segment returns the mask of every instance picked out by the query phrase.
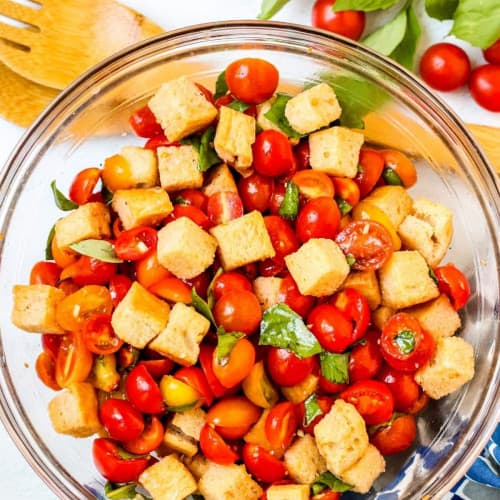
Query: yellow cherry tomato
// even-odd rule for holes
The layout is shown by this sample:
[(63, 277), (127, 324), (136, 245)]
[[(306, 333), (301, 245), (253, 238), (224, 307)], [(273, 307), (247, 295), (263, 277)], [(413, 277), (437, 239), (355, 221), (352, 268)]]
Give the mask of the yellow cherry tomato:
[(189, 385), (179, 380), (171, 375), (164, 375), (161, 380), (160, 385), (160, 390), (165, 404), (170, 408), (194, 407), (202, 397), (198, 391), (197, 391)]
[(275, 405), (279, 398), (279, 395), (277, 391), (271, 383), (264, 369), (264, 362), (261, 360), (254, 365), (249, 375), (242, 381), (242, 388), (245, 395), (252, 403), (263, 408), (270, 408)]
[(129, 163), (125, 157), (119, 154), (116, 154), (105, 159), (101, 177), (104, 184), (109, 190), (113, 192), (119, 189), (129, 189), (135, 187), (135, 179), (133, 178), (131, 168)]

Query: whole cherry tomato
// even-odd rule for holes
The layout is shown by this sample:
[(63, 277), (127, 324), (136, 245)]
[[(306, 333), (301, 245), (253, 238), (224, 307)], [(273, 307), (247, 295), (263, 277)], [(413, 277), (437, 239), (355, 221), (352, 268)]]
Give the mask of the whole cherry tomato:
[(108, 286), (114, 309), (118, 305), (125, 296), (130, 288), (132, 284), (132, 280), (126, 276), (121, 274), (115, 274), (110, 278)]
[(156, 230), (147, 226), (139, 226), (129, 230), (123, 231), (114, 243), (114, 249), (117, 257), (123, 260), (132, 261), (139, 260), (148, 256), (156, 250), (157, 243), (158, 239)]
[(123, 448), (130, 453), (140, 455), (144, 455), (154, 451), (162, 444), (165, 432), (163, 425), (158, 417), (153, 415), (146, 421), (143, 432), (135, 438), (123, 441)]
[(272, 97), (278, 85), (279, 73), (275, 66), (266, 60), (255, 58), (243, 58), (233, 62), (226, 68), (225, 73), (226, 82), (231, 93), (237, 98), (245, 103), (254, 104), (259, 104)]
[(315, 399), (321, 411), (321, 414), (317, 416), (307, 423), (305, 419), (306, 412), (305, 407), (305, 402), (299, 403), (296, 407), (299, 423), (300, 428), (307, 434), (314, 435), (314, 428), (330, 410), (333, 404), (333, 398), (326, 396), (319, 396)]
[(404, 154), (399, 151), (387, 149), (379, 151), (384, 161), (384, 166), (391, 168), (395, 172), (402, 182), (405, 188), (410, 188), (417, 182), (417, 174), (416, 169), (412, 161)]
[(200, 435), (200, 448), (204, 456), (209, 460), (221, 465), (229, 465), (234, 463), (238, 458), (238, 456), (211, 425), (205, 424), (201, 430)]
[(275, 183), (271, 197), (269, 207), (269, 212), (274, 215), (278, 215), (282, 203), (285, 197), (286, 187), (285, 183), (275, 181)]
[(377, 151), (369, 148), (363, 147), (360, 152), (359, 159), (359, 167), (358, 172), (354, 179), (359, 188), (361, 198), (363, 198), (371, 192), (380, 178), (382, 174), (384, 166), (384, 161), (382, 155)]
[(294, 436), (298, 426), (298, 421), (295, 409), (294, 404), (288, 401), (279, 403), (270, 410), (266, 418), (265, 425), (265, 433), (268, 440), (273, 448), (281, 448), (286, 449), (290, 444)]
[(370, 322), (371, 312), (366, 298), (357, 290), (353, 288), (348, 287), (336, 293), (330, 302), (346, 315), (353, 323), (353, 331), (354, 341), (360, 340), (364, 335)]
[(113, 263), (105, 262), (85, 255), (81, 255), (76, 262), (64, 268), (60, 275), (61, 280), (65, 280), (71, 278), (73, 282), (80, 286), (91, 285), (104, 285), (108, 283), (117, 270), (117, 265)]
[(243, 460), (248, 471), (258, 480), (267, 483), (273, 483), (281, 480), (286, 476), (287, 470), (285, 464), (259, 445), (255, 444), (246, 443), (243, 449)]
[(370, 438), (370, 442), (379, 450), (382, 455), (390, 455), (399, 453), (410, 447), (416, 436), (416, 424), (413, 415), (404, 415), (397, 418), (387, 426), (385, 426), (380, 429)]
[(163, 135), (163, 130), (160, 124), (157, 122), (155, 117), (150, 108), (147, 105), (134, 111), (129, 118), (129, 122), (135, 133), (140, 137), (151, 138), (156, 136)]
[(69, 198), (75, 203), (82, 205), (88, 202), (98, 181), (99, 181), (101, 173), (101, 169), (93, 167), (95, 168), (88, 168), (81, 171), (76, 175), (69, 189)]
[(147, 288), (163, 279), (163, 278), (171, 276), (170, 272), (158, 262), (157, 256), (157, 252), (153, 251), (151, 254), (139, 260), (135, 261), (135, 276), (138, 282), (146, 288)]
[(59, 281), (61, 272), (61, 268), (54, 262), (39, 261), (32, 267), (30, 275), (30, 284), (44, 284), (53, 286), (57, 286)]
[(308, 139), (304, 139), (299, 142), (299, 144), (293, 148), (294, 153), (296, 160), (297, 170), (301, 170), (306, 169), (310, 166), (310, 151)]
[(53, 390), (57, 391), (61, 389), (56, 379), (55, 368), (55, 359), (52, 355), (45, 351), (42, 351), (38, 356), (35, 363), (35, 368), (38, 378), (48, 387)]
[(365, 13), (361, 11), (348, 10), (336, 12), (332, 10), (336, 0), (316, 0), (313, 6), (312, 15), (312, 26), (327, 30), (358, 41), (362, 34), (365, 26)]
[(309, 199), (321, 197), (333, 197), (335, 193), (334, 185), (330, 177), (324, 173), (316, 170), (308, 169), (300, 170), (293, 175), (291, 181), (298, 187), (300, 194)]
[(174, 366), (174, 362), (167, 358), (163, 358), (159, 359), (148, 359), (139, 361), (138, 365), (144, 365), (147, 370), (151, 375), (155, 379), (160, 379), (164, 375), (170, 373)]
[(483, 50), (483, 54), (486, 61), (492, 64), (500, 65), (500, 37), (498, 40), (489, 47), (488, 48)]
[(319, 197), (308, 200), (300, 210), (296, 222), (296, 230), (298, 238), (303, 244), (312, 238), (328, 238), (333, 239), (337, 235), (340, 222), (340, 212), (337, 204), (333, 198), (329, 197)]
[(470, 290), (470, 286), (466, 277), (457, 267), (450, 263), (446, 264), (446, 265), (435, 268), (434, 273), (438, 280), (438, 287), (440, 291), (448, 296), (455, 310), (458, 310), (464, 307), (468, 300), (471, 292)]
[(313, 307), (315, 301), (314, 297), (301, 294), (296, 283), (290, 274), (286, 274), (282, 279), (279, 291), (278, 299), (280, 303), (284, 303), (290, 307), (291, 309), (302, 317), (305, 317)]
[(92, 368), (93, 362), (93, 356), (84, 343), (81, 332), (76, 331), (72, 333), (65, 334), (62, 338), (55, 364), (55, 379), (58, 386), (64, 388), (76, 382), (82, 382), (86, 380)]
[(488, 110), (494, 112), (500, 112), (500, 65), (494, 64), (485, 64), (474, 69), (471, 75), (469, 86), (470, 93), (474, 99), (479, 105)]
[(372, 330), (367, 332), (363, 342), (354, 346), (349, 357), (349, 381), (352, 383), (359, 381), (373, 378), (378, 372), (382, 366), (383, 360), (378, 344), (379, 336), (378, 332)]
[(262, 212), (266, 212), (269, 207), (272, 194), (274, 187), (274, 181), (271, 177), (265, 176), (256, 172), (249, 176), (241, 178), (238, 184), (238, 190), (242, 200), (244, 208), (248, 212), (255, 210)]
[(182, 204), (194, 206), (198, 208), (204, 212), (206, 212), (208, 200), (208, 196), (199, 190), (197, 189), (185, 189), (177, 193), (178, 194), (173, 200), (182, 200)]
[(201, 395), (202, 399), (201, 405), (206, 405), (207, 407), (211, 407), (214, 397), (206, 378), (201, 368), (193, 366), (188, 367), (181, 367), (174, 375), (174, 377), (184, 382), (196, 390)]
[(394, 398), (394, 406), (396, 411), (408, 412), (413, 407), (420, 397), (421, 390), (418, 384), (416, 383), (412, 373), (407, 373), (396, 370), (387, 365), (384, 365), (377, 375), (377, 379), (381, 380), (388, 386), (392, 393)]
[(455, 90), (467, 83), (471, 70), (470, 60), (464, 50), (457, 46), (446, 42), (442, 42), (430, 46), (424, 53), (421, 58), (419, 68), (421, 76), (426, 83), (433, 88), (442, 91), (448, 91)]
[(211, 223), (207, 215), (200, 209), (194, 205), (189, 205), (175, 204), (173, 211), (169, 214), (165, 220), (165, 223), (168, 223), (174, 220), (178, 219), (182, 217), (186, 217), (190, 219), (203, 229), (208, 230), (211, 225)]
[(83, 339), (86, 346), (91, 352), (99, 355), (112, 354), (118, 351), (123, 344), (123, 340), (116, 336), (116, 335), (111, 324), (111, 314), (98, 314), (90, 317), (83, 325)]
[(226, 332), (238, 331), (250, 335), (256, 331), (260, 324), (262, 317), (262, 310), (256, 295), (252, 292), (244, 290), (233, 290), (229, 293), (224, 295), (217, 301), (213, 310), (214, 319), (218, 325), (223, 326)]
[(127, 376), (125, 383), (125, 390), (128, 400), (139, 410), (144, 413), (153, 414), (162, 413), (165, 408), (160, 388), (145, 366), (139, 364), (134, 367)]
[(244, 275), (236, 271), (222, 272), (214, 281), (213, 288), (214, 299), (218, 301), (222, 296), (230, 291), (236, 291), (234, 290), (251, 292), (253, 291), (251, 283)]
[(99, 418), (111, 438), (121, 441), (126, 441), (138, 438), (142, 433), (144, 429), (144, 419), (140, 411), (133, 407), (130, 401), (112, 398), (104, 401), (99, 410)]
[(208, 219), (209, 219), (211, 225), (224, 224), (243, 215), (244, 209), (242, 200), (238, 194), (230, 191), (223, 191), (212, 194), (208, 199), (207, 208)]
[(330, 304), (320, 304), (313, 308), (307, 317), (307, 323), (311, 331), (316, 337), (323, 348), (331, 352), (338, 353), (344, 352), (354, 341), (353, 327), (351, 322), (347, 316), (335, 306)]
[(247, 377), (255, 363), (255, 349), (252, 343), (245, 338), (240, 338), (235, 344), (230, 353), (227, 359), (219, 360), (216, 348), (213, 352), (212, 363), (212, 369), (214, 374), (217, 379), (224, 387), (229, 388), (234, 387)]
[(319, 388), (323, 391), (329, 394), (337, 394), (341, 392), (347, 388), (349, 384), (338, 383), (332, 382), (328, 380), (322, 375), (320, 373), (319, 384)]
[(261, 132), (257, 134), (256, 139), (253, 145), (253, 162), (255, 170), (262, 175), (273, 177), (287, 174), (293, 170), (295, 161), (292, 149), (287, 136), (280, 131), (269, 129)]
[(293, 386), (300, 383), (309, 376), (315, 366), (315, 357), (300, 358), (288, 349), (275, 347), (270, 347), (268, 351), (266, 362), (267, 370), (272, 380), (281, 386)]

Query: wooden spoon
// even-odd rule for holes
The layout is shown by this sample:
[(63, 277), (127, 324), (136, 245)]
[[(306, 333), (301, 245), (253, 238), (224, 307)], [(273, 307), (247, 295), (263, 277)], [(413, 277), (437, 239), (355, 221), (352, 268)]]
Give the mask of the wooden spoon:
[(62, 89), (92, 66), (118, 50), (138, 41), (162, 33), (162, 29), (139, 13), (112, 0), (36, 0), (32, 7), (9, 0), (0, 0), (0, 14), (22, 23), (22, 27), (0, 22), (0, 60), (12, 70), (27, 79), (45, 86), (57, 89)]

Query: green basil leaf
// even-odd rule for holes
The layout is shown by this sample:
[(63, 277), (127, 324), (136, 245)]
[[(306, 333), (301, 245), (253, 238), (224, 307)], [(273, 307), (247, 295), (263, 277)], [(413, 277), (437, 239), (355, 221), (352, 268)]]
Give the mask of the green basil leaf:
[(485, 49), (494, 43), (500, 36), (500, 2), (497, 0), (460, 0), (457, 8), (454, 14), (454, 24), (450, 33), (456, 37), (469, 42), (473, 46)]
[(332, 9), (334, 11), (355, 10), (359, 10), (367, 12), (377, 10), (385, 10), (391, 7), (396, 4), (400, 0), (338, 0), (333, 4)]
[(107, 481), (104, 491), (107, 498), (111, 500), (124, 500), (134, 498), (136, 498), (136, 493), (137, 483), (130, 483), (116, 487), (111, 483)]
[(279, 129), (289, 137), (294, 138), (300, 138), (301, 134), (294, 130), (289, 123), (285, 115), (285, 110), (287, 102), (293, 97), (286, 94), (278, 93), (275, 98), (270, 108), (264, 115), (265, 117), (275, 125), (279, 127)]
[(193, 287), (191, 290), (192, 303), (191, 304), (195, 309), (195, 310), (201, 314), (210, 321), (212, 325), (216, 326), (215, 320), (211, 309), (206, 301), (201, 298), (197, 293), (195, 288)]
[(189, 202), (180, 196), (176, 196), (172, 201), (173, 204), (176, 205), (189, 205)]
[(346, 260), (349, 266), (352, 267), (356, 261), (355, 257), (349, 254), (347, 255), (346, 256)]
[(289, 220), (294, 220), (297, 216), (299, 208), (299, 190), (296, 184), (290, 180), (287, 183), (284, 197), (279, 209), (279, 215)]
[(398, 186), (403, 186), (403, 183), (401, 179), (394, 169), (390, 167), (384, 167), (382, 174), (383, 179), (387, 185)]
[(105, 185), (103, 185), (101, 190), (101, 194), (105, 203), (105, 204), (109, 206), (112, 202), (113, 198), (113, 192), (108, 189)]
[(305, 325), (303, 319), (285, 304), (277, 304), (264, 311), (260, 327), (260, 332), (259, 345), (269, 345), (289, 349), (302, 359), (322, 352), (321, 346), (315, 337)]
[(56, 182), (57, 181), (53, 180), (50, 185), (53, 193), (56, 206), (60, 209), (64, 211), (70, 211), (78, 208), (78, 204), (77, 204), (65, 197), (63, 193), (56, 187)]
[(234, 100), (226, 106), (237, 111), (242, 112), (246, 111), (250, 106), (250, 104), (244, 103), (244, 102), (237, 99)]
[(431, 267), (427, 268), (429, 269), (428, 273), (430, 277), (434, 282), (437, 286), (439, 283), (439, 281), (434, 271)]
[(106, 240), (92, 239), (88, 239), (69, 245), (71, 249), (80, 254), (94, 258), (103, 262), (114, 263), (120, 263), (124, 260), (119, 259), (116, 255), (112, 244)]
[(329, 381), (333, 383), (342, 384), (349, 382), (348, 368), (349, 362), (349, 354), (347, 353), (339, 354), (326, 351), (320, 353), (320, 363), (322, 375)]
[(412, 72), (414, 65), (414, 60), (417, 47), (421, 34), (421, 30), (418, 19), (411, 4), (410, 5), (407, 10), (407, 26), (405, 34), (402, 41), (390, 55), (391, 57)]
[(200, 399), (196, 399), (196, 400), (190, 403), (183, 405), (175, 406), (171, 406), (167, 407), (167, 411), (176, 412), (184, 412), (189, 410), (193, 408), (198, 404), (199, 400)]
[(315, 495), (327, 488), (328, 488), (336, 492), (344, 492), (352, 489), (353, 487), (336, 477), (330, 472), (326, 471), (320, 475), (312, 485), (313, 493)]
[(215, 127), (210, 125), (205, 131), (201, 137), (200, 146), (198, 151), (199, 155), (198, 164), (198, 168), (202, 173), (209, 169), (212, 165), (218, 164), (222, 161), (217, 154), (213, 145), (213, 140), (215, 136)]
[(433, 18), (440, 20), (452, 19), (458, 4), (458, 0), (425, 0), (425, 9), (428, 15)]
[(261, 4), (261, 9), (258, 15), (258, 19), (264, 20), (268, 20), (272, 17), (287, 4), (289, 0), (263, 0)]
[(339, 197), (335, 197), (338, 206), (342, 216), (346, 215), (348, 213), (352, 210), (353, 207), (345, 200)]
[(394, 337), (393, 341), (398, 347), (400, 351), (404, 354), (409, 354), (413, 352), (415, 348), (415, 335), (413, 331), (409, 330), (402, 330)]
[(215, 90), (214, 99), (217, 99), (225, 95), (228, 91), (229, 90), (226, 79), (225, 70), (218, 75), (215, 86)]
[(305, 411), (304, 416), (304, 425), (307, 426), (318, 416), (323, 415), (323, 412), (319, 404), (315, 393), (312, 393), (304, 402), (304, 407)]
[(55, 235), (55, 223), (50, 230), (47, 239), (45, 249), (45, 259), (48, 260), (53, 260), (52, 247), (52, 242)]
[(125, 450), (124, 448), (118, 447), (117, 453), (120, 458), (126, 460), (140, 458), (145, 458), (149, 456), (150, 455), (146, 454), (140, 455), (131, 453)]
[(407, 15), (405, 10), (403, 10), (393, 19), (362, 40), (363, 44), (387, 56), (391, 54), (402, 41), (405, 35), (407, 27)]
[(232, 350), (239, 339), (245, 337), (245, 334), (241, 332), (231, 332), (229, 333), (218, 333), (217, 337), (218, 341), (216, 349), (218, 362), (223, 365), (228, 359)]
[(369, 436), (373, 436), (377, 431), (384, 428), (389, 427), (399, 418), (403, 416), (405, 416), (405, 414), (400, 412), (393, 412), (393, 413), (390, 418), (390, 419), (380, 424), (368, 426), (367, 429)]

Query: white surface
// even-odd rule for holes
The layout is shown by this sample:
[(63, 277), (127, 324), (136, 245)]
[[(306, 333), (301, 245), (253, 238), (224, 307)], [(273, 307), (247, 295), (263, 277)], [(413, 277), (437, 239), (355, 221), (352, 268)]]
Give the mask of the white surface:
[[(123, 3), (140, 11), (167, 30), (204, 22), (233, 19), (255, 19), (259, 11), (260, 0), (184, 0), (179, 2), (171, 0), (123, 0)], [(0, 470), (1, 498), (23, 500), (52, 500), (56, 498), (29, 467), (11, 441), (3, 427), (0, 424), (0, 449), (2, 453), (2, 466)], [(460, 91), (441, 95), (462, 119), (467, 122), (500, 126), (500, 115), (487, 112), (478, 107), (468, 95), (467, 89)], [(276, 16), (276, 20), (306, 24), (310, 24), (310, 12), (313, 0), (293, 0)], [(0, 166), (4, 165), (7, 158), (24, 131), (0, 119)], [(421, 43), (420, 52), (429, 44), (442, 40), (450, 28), (449, 23), (440, 23), (429, 20), (425, 22), (427, 27), (427, 36)], [(473, 66), (484, 62), (480, 51), (459, 43), (466, 50), (473, 61)]]

